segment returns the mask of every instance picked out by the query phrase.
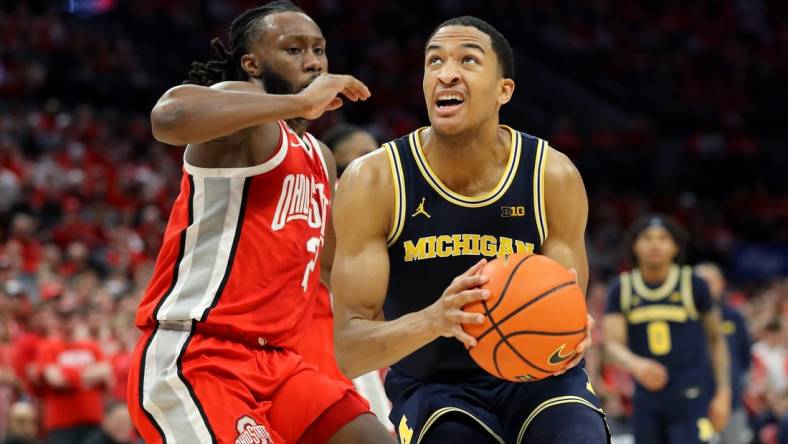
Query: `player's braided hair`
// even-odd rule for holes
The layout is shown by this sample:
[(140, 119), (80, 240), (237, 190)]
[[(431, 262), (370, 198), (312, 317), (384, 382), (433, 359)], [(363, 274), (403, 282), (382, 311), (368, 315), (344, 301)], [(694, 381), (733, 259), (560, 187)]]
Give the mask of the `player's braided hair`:
[(265, 5), (250, 9), (235, 18), (231, 24), (228, 35), (228, 46), (225, 46), (219, 38), (211, 39), (211, 46), (219, 56), (219, 60), (213, 60), (205, 62), (192, 61), (192, 67), (188, 74), (188, 79), (183, 83), (188, 83), (207, 86), (223, 81), (240, 80), (247, 80), (247, 75), (241, 66), (241, 57), (251, 51), (251, 47), (260, 29), (261, 19), (273, 13), (286, 12), (304, 12), (289, 0), (275, 0)]

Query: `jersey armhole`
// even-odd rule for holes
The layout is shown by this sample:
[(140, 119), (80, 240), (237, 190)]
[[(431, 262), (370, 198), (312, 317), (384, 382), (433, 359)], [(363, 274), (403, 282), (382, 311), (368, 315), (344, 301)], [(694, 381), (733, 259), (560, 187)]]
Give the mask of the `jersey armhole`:
[(547, 153), (549, 149), (549, 144), (542, 139), (538, 139), (535, 157), (533, 179), (533, 195), (534, 217), (540, 241), (540, 245), (544, 242), (548, 235), (547, 221), (545, 209), (544, 192), (544, 173), (547, 160)]
[(692, 268), (688, 266), (683, 266), (681, 274), (681, 286), (680, 290), (683, 303), (684, 306), (690, 319), (697, 320), (699, 316), (695, 305), (694, 298), (692, 280), (692, 274), (693, 276)]
[(406, 200), (404, 178), (402, 166), (397, 148), (393, 143), (390, 142), (383, 145), (388, 157), (392, 178), (394, 197), (394, 208), (391, 227), (388, 235), (386, 239), (387, 246), (391, 247), (399, 237), (404, 227), (405, 221)]
[(331, 181), (330, 180), (330, 176), (326, 161), (324, 157), (322, 152), (322, 148), (319, 141), (311, 134), (307, 132), (305, 134), (306, 138), (312, 146), (312, 150), (316, 153), (323, 167), (327, 180)]
[(231, 167), (221, 168), (199, 167), (190, 164), (186, 159), (186, 151), (184, 151), (183, 158), (183, 168), (189, 175), (200, 177), (245, 178), (264, 174), (278, 167), (284, 160), (288, 151), (288, 145), (287, 134), (285, 128), (286, 124), (282, 121), (278, 121), (279, 135), (278, 147), (270, 156), (267, 160), (260, 164), (246, 167)]
[(626, 317), (631, 307), (631, 302), (632, 288), (629, 273), (623, 272), (620, 276), (620, 305), (621, 313)]

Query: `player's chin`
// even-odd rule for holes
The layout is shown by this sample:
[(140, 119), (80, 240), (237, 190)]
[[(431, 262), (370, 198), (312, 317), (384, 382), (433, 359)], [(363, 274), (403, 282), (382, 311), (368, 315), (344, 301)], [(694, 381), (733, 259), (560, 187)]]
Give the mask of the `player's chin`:
[(451, 136), (459, 134), (466, 130), (467, 123), (456, 115), (454, 115), (449, 117), (431, 116), (431, 127), (439, 134), (446, 136)]

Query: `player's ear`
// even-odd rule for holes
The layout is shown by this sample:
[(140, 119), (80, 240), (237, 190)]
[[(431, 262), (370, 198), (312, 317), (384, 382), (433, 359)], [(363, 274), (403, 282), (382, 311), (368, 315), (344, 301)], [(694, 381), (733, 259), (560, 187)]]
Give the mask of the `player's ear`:
[(499, 92), (498, 101), (500, 105), (507, 104), (511, 99), (514, 91), (515, 85), (513, 80), (508, 78), (503, 78), (499, 80)]
[(241, 59), (241, 66), (244, 71), (250, 76), (254, 78), (258, 78), (262, 75), (261, 65), (254, 54), (250, 53), (242, 56)]

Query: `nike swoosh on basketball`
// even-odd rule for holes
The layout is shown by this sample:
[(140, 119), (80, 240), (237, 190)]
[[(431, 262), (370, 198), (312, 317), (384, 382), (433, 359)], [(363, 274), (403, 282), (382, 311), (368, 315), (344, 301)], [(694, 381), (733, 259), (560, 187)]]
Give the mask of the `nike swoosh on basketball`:
[(561, 346), (552, 353), (548, 359), (549, 364), (553, 365), (557, 365), (575, 355), (575, 351), (571, 352), (566, 355), (561, 354), (563, 350), (566, 346), (566, 344), (562, 344)]

